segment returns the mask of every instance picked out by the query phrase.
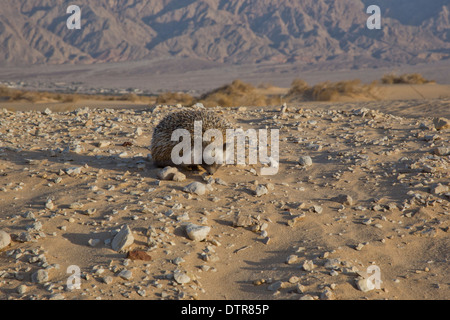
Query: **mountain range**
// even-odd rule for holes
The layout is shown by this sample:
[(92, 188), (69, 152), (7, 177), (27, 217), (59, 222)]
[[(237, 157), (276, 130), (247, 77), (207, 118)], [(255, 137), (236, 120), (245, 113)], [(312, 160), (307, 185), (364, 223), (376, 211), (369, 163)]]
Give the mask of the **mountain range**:
[[(391, 64), (413, 64), (450, 59), (450, 4), (448, 0), (240, 0), (70, 0), (5, 0), (0, 5), (0, 66), (23, 66), (35, 64), (84, 64), (155, 59), (170, 57), (191, 58), (213, 63), (236, 64), (248, 64), (269, 62), (306, 64), (329, 63), (350, 68), (385, 66)], [(370, 15), (366, 12), (368, 5), (378, 5), (381, 10), (381, 30), (369, 30), (365, 24)], [(81, 29), (67, 29), (66, 22), (70, 15), (66, 13), (67, 7), (74, 4), (81, 8)]]

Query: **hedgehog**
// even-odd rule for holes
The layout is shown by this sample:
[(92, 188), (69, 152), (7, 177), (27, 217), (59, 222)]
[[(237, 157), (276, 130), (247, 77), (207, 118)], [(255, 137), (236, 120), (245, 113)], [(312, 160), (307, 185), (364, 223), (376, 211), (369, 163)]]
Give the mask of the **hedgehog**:
[[(203, 157), (200, 164), (190, 165), (178, 165), (174, 164), (171, 158), (172, 150), (181, 141), (171, 141), (172, 133), (177, 129), (184, 129), (189, 132), (191, 139), (191, 146), (194, 147), (194, 121), (202, 121), (202, 137), (208, 129), (217, 129), (222, 133), (223, 151), (225, 151), (226, 141), (226, 129), (233, 129), (232, 124), (228, 122), (225, 118), (204, 109), (198, 110), (185, 110), (172, 113), (163, 118), (155, 128), (153, 133), (150, 150), (152, 158), (156, 166), (163, 168), (169, 166), (181, 167), (185, 169), (195, 169), (199, 166), (206, 170), (212, 176), (223, 164), (214, 163), (209, 165), (205, 163)], [(205, 147), (212, 143), (210, 140), (209, 142), (202, 142), (202, 155)], [(191, 164), (193, 162), (191, 155)]]

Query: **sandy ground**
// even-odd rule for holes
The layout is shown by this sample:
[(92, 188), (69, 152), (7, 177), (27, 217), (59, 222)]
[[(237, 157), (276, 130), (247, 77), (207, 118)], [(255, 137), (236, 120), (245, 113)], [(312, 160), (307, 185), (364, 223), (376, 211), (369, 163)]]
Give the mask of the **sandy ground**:
[[(11, 235), (12, 243), (0, 252), (0, 299), (7, 299), (370, 299), (450, 299), (449, 176), (449, 129), (435, 130), (433, 117), (449, 117), (450, 99), (429, 96), (423, 91), (423, 97), (406, 100), (295, 104), (281, 112), (281, 107), (244, 107), (215, 111), (246, 129), (280, 129), (280, 163), (278, 175), (259, 176), (261, 165), (227, 166), (213, 176), (221, 183), (210, 183), (211, 190), (204, 195), (189, 194), (182, 189), (192, 182), (206, 183), (202, 172), (184, 172), (186, 181), (159, 181), (157, 169), (147, 157), (153, 128), (172, 108), (120, 108), (78, 109), (64, 112), (20, 111), (0, 111), (0, 229)], [(363, 292), (356, 283), (371, 264), (380, 268), (381, 288)], [(134, 241), (123, 253), (112, 250), (111, 241), (124, 224), (132, 230)], [(184, 224), (188, 222), (211, 227), (205, 242), (192, 241), (185, 233)], [(67, 290), (67, 268), (72, 265), (80, 266), (81, 289)], [(127, 259), (127, 251), (142, 250), (152, 257), (150, 261)], [(311, 156), (312, 166), (299, 165), (300, 156)], [(255, 195), (258, 186), (266, 186), (269, 193), (259, 196)], [(336, 198), (341, 195), (351, 197), (346, 201)], [(99, 146), (100, 141), (107, 141), (109, 146)], [(79, 168), (80, 172), (71, 173), (70, 168)], [(15, 106), (1, 105), (11, 110)]]

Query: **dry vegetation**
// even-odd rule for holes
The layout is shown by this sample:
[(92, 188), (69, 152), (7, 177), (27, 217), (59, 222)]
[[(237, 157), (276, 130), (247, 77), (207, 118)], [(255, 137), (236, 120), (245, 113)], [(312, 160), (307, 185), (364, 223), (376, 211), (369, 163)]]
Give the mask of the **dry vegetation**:
[(368, 85), (362, 84), (359, 79), (354, 80), (334, 82), (321, 82), (311, 87), (303, 80), (299, 79), (295, 79), (292, 83), (289, 91), (286, 97), (286, 99), (290, 101), (294, 100), (317, 101), (334, 101), (339, 100), (340, 97), (363, 97), (376, 98), (374, 90), (375, 86), (375, 82)]
[(189, 94), (180, 92), (167, 92), (162, 94), (161, 94), (157, 97), (156, 102), (158, 104), (173, 105), (178, 104), (187, 105), (191, 105), (195, 103), (195, 98)]
[(389, 74), (384, 75), (381, 80), (381, 83), (386, 84), (420, 84), (435, 83), (435, 81), (425, 79), (421, 74), (417, 73), (409, 74), (397, 75), (393, 73), (389, 73)]
[[(140, 103), (152, 103), (168, 105), (174, 105), (179, 104), (187, 106), (200, 102), (207, 107), (262, 106), (279, 104), (281, 102), (316, 101), (338, 101), (344, 98), (358, 98), (377, 99), (376, 82), (369, 84), (363, 84), (359, 79), (335, 82), (322, 82), (312, 86), (302, 79), (295, 79), (292, 83), (288, 93), (284, 94), (271, 84), (265, 83), (255, 87), (238, 79), (231, 83), (211, 91), (199, 97), (195, 97), (187, 93), (179, 92), (166, 92), (159, 95), (155, 98), (130, 93), (116, 96), (110, 95), (88, 95), (19, 90), (0, 86), (0, 100), (7, 101), (23, 101), (35, 103), (40, 102), (76, 102), (82, 100), (125, 101)], [(413, 74), (405, 74), (398, 76), (394, 74), (387, 74), (379, 81), (383, 84), (422, 84), (435, 82), (425, 79), (421, 74), (415, 73)]]
[(4, 86), (0, 86), (0, 101), (16, 102), (20, 101), (36, 103), (43, 102), (55, 102), (72, 103), (83, 100), (113, 101), (124, 101), (148, 103), (152, 102), (152, 97), (140, 96), (133, 93), (115, 96), (111, 95), (98, 95), (78, 94), (58, 93), (42, 91), (32, 91), (9, 88)]
[(200, 97), (199, 102), (203, 103), (207, 107), (211, 107), (220, 106), (224, 107), (239, 106), (262, 106), (271, 105), (279, 101), (279, 97), (263, 94), (253, 86), (240, 80), (235, 80), (230, 84), (228, 84), (212, 91)]

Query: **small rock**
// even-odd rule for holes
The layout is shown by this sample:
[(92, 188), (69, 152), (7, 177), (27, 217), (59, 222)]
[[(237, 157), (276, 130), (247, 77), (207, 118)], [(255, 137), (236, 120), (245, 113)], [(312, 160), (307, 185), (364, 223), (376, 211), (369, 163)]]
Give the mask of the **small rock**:
[(351, 196), (343, 194), (342, 194), (337, 197), (334, 198), (335, 201), (342, 204), (351, 206), (352, 204), (353, 206), (353, 200)]
[(113, 277), (111, 276), (104, 276), (106, 277), (102, 277), (104, 278), (102, 279), (105, 284), (111, 284), (113, 281)]
[(41, 269), (32, 274), (31, 279), (33, 283), (43, 283), (48, 281), (49, 277), (47, 270)]
[(312, 160), (310, 156), (301, 156), (299, 159), (299, 164), (305, 167), (307, 166), (311, 166), (313, 164)]
[(199, 182), (193, 182), (184, 188), (183, 191), (189, 193), (199, 195), (204, 195), (206, 192), (206, 185)]
[(321, 293), (320, 298), (322, 300), (335, 300), (335, 296), (333, 292), (332, 293), (331, 289), (327, 288), (326, 290)]
[(94, 247), (98, 245), (101, 241), (100, 239), (90, 239), (88, 242), (88, 244), (92, 247)]
[(314, 212), (317, 212), (315, 213), (321, 214), (323, 212), (323, 208), (321, 206), (315, 205), (313, 207)]
[(28, 288), (26, 285), (22, 285), (18, 286), (16, 290), (18, 294), (25, 294), (27, 292)]
[(267, 287), (267, 290), (272, 291), (277, 291), (282, 288), (283, 283), (281, 281), (277, 281), (271, 284)]
[(308, 294), (304, 295), (298, 300), (314, 300), (314, 297)]
[(188, 236), (191, 240), (199, 242), (205, 240), (209, 233), (211, 229), (210, 227), (206, 226), (201, 226), (197, 225), (190, 223), (192, 224), (188, 224), (185, 228), (187, 236)]
[(357, 280), (356, 285), (358, 289), (364, 292), (368, 292), (374, 289), (374, 287), (367, 282), (371, 280), (364, 278), (363, 279)]
[(126, 269), (122, 270), (118, 275), (120, 277), (125, 280), (130, 280), (132, 277), (132, 272)]
[(0, 250), (8, 246), (11, 242), (11, 236), (6, 232), (2, 230), (0, 230)]
[(315, 268), (315, 266), (312, 260), (306, 260), (303, 264), (302, 266), (303, 270), (310, 272)]
[(73, 167), (65, 169), (65, 173), (70, 176), (75, 176), (81, 174), (82, 170), (82, 167)]
[(449, 191), (449, 187), (441, 184), (440, 183), (437, 185), (431, 190), (433, 194), (438, 194), (445, 193)]
[(182, 174), (184, 173), (178, 172), (173, 175), (172, 180), (177, 182), (181, 182), (186, 180), (186, 175)]
[(286, 260), (286, 264), (288, 264), (288, 265), (296, 263), (298, 260), (298, 256), (294, 255), (290, 255)]
[(124, 225), (117, 235), (114, 238), (111, 244), (113, 250), (118, 251), (116, 252), (121, 252), (123, 251), (134, 243), (134, 238), (132, 234), (132, 232), (128, 225)]
[(157, 175), (159, 179), (164, 180), (172, 180), (175, 174), (179, 172), (177, 168), (168, 166), (163, 169), (159, 171)]
[(437, 131), (438, 130), (446, 129), (450, 128), (450, 120), (449, 120), (445, 118), (435, 118), (433, 121), (434, 125)]
[(262, 197), (260, 196), (264, 195), (268, 193), (268, 190), (266, 186), (262, 185), (258, 185), (256, 189), (255, 194), (258, 197)]
[(259, 221), (255, 218), (250, 215), (247, 215), (237, 214), (233, 222), (233, 226), (236, 227), (241, 227), (245, 228), (254, 226), (259, 224)]
[(434, 154), (438, 155), (439, 156), (445, 156), (450, 155), (450, 148), (442, 147), (436, 147), (438, 148), (434, 149)]
[(186, 284), (190, 282), (191, 280), (191, 278), (185, 273), (180, 270), (175, 270), (173, 276), (175, 281), (180, 284)]
[(108, 147), (111, 143), (112, 142), (106, 141), (101, 141), (97, 143), (97, 146), (100, 148), (104, 148)]
[[(22, 232), (17, 236), (16, 241), (21, 242), (23, 243), (32, 241), (33, 239), (29, 232), (28, 232), (24, 231), (26, 232)], [(1, 250), (1, 245), (0, 248)]]
[(298, 283), (296, 286), (295, 291), (300, 294), (304, 293), (306, 290), (305, 286), (301, 285), (303, 284)]

